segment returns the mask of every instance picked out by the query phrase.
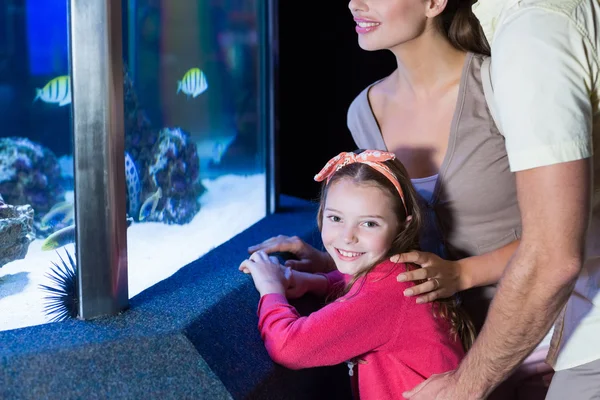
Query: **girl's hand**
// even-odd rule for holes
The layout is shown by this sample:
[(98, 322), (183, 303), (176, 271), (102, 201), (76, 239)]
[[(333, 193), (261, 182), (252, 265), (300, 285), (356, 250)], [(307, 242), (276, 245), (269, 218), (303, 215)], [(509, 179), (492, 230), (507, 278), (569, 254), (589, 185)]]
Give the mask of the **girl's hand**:
[(432, 253), (416, 251), (405, 253), (391, 257), (391, 261), (401, 263), (413, 263), (421, 266), (421, 268), (401, 273), (397, 276), (397, 280), (401, 282), (406, 281), (426, 281), (417, 284), (413, 287), (405, 290), (403, 294), (407, 297), (421, 295), (415, 300), (419, 303), (424, 303), (433, 301), (437, 299), (450, 297), (462, 289), (461, 272), (458, 262), (445, 260)]
[(255, 286), (261, 297), (267, 294), (276, 293), (284, 295), (289, 284), (289, 274), (286, 278), (286, 268), (280, 264), (276, 258), (270, 257), (263, 251), (257, 251), (251, 255), (249, 259), (243, 261), (239, 267), (240, 271), (251, 274)]
[(336, 269), (333, 261), (327, 252), (317, 250), (296, 236), (291, 237), (280, 235), (268, 239), (259, 244), (249, 247), (247, 252), (253, 253), (259, 250), (263, 251), (268, 254), (276, 252), (289, 252), (294, 254), (300, 260), (287, 260), (284, 265), (298, 271), (313, 272), (327, 272)]

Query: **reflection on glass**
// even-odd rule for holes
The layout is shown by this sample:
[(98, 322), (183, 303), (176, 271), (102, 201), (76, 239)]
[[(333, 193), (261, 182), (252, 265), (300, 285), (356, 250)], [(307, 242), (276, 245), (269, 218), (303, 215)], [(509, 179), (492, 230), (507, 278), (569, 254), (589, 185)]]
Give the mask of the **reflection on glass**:
[[(0, 330), (10, 329), (44, 323), (66, 316), (60, 313), (74, 308), (56, 308), (56, 296), (74, 289), (71, 263), (69, 257), (74, 257), (74, 241), (73, 170), (71, 120), (71, 97), (68, 56), (67, 2), (63, 0), (28, 0), (24, 2), (5, 2), (0, 10), (0, 75), (0, 234)], [(44, 290), (43, 285), (57, 291)]]
[(128, 2), (124, 42), (126, 71), (125, 82), (125, 129), (127, 201), (128, 215), (133, 220), (128, 229), (129, 295), (133, 296), (195, 260), (265, 216), (266, 212), (266, 182), (264, 152), (264, 136), (259, 125), (259, 20), (256, 0), (194, 0), (185, 2), (138, 0)]

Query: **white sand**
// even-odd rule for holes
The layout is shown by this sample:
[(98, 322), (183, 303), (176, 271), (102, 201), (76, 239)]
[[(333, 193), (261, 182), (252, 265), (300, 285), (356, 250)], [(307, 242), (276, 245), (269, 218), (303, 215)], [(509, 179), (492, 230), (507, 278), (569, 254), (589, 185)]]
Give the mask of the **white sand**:
[[(207, 190), (201, 197), (201, 210), (188, 225), (168, 225), (160, 223), (146, 223), (134, 224), (128, 228), (128, 264), (129, 296), (131, 298), (145, 289), (170, 276), (182, 267), (195, 260), (247, 228), (265, 216), (266, 188), (264, 175), (254, 175), (245, 177), (229, 175), (212, 180), (202, 180)], [(46, 293), (39, 288), (40, 284), (53, 285), (45, 275), (52, 268), (51, 261), (60, 262), (55, 251), (47, 252), (41, 250), (42, 240), (35, 240), (30, 245), (26, 259), (11, 262), (0, 269), (0, 330), (8, 330), (47, 323), (48, 319), (43, 312)], [(74, 247), (72, 244), (59, 249), (59, 253), (66, 261), (65, 248), (73, 255)]]

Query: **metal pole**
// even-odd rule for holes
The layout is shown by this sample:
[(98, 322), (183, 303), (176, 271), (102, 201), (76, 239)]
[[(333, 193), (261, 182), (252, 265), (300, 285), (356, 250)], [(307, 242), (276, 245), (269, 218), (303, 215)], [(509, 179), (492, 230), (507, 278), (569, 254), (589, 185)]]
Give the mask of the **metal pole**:
[(260, 0), (258, 4), (261, 33), (260, 59), (261, 69), (260, 74), (261, 108), (260, 113), (262, 122), (260, 128), (266, 135), (264, 145), (266, 149), (267, 207), (266, 213), (269, 215), (278, 211), (280, 190), (279, 179), (279, 134), (277, 100), (278, 89), (278, 0)]
[(70, 25), (71, 81), (73, 114), (75, 199), (76, 244), (79, 290), (79, 318), (86, 319), (116, 314), (128, 306), (128, 297), (125, 195), (123, 81), (121, 0), (70, 0)]

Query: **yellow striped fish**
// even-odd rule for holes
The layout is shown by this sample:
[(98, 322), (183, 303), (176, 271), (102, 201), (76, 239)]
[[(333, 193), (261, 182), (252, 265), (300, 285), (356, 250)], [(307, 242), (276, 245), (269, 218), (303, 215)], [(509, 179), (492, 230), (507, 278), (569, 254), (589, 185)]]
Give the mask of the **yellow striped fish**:
[(189, 96), (196, 97), (208, 89), (208, 84), (204, 72), (198, 68), (190, 68), (184, 75), (181, 81), (178, 81), (177, 93), (182, 92)]
[(39, 99), (47, 103), (58, 103), (59, 106), (63, 106), (71, 103), (71, 97), (70, 80), (68, 74), (51, 79), (42, 89), (36, 88), (36, 97), (34, 98), (34, 102)]

